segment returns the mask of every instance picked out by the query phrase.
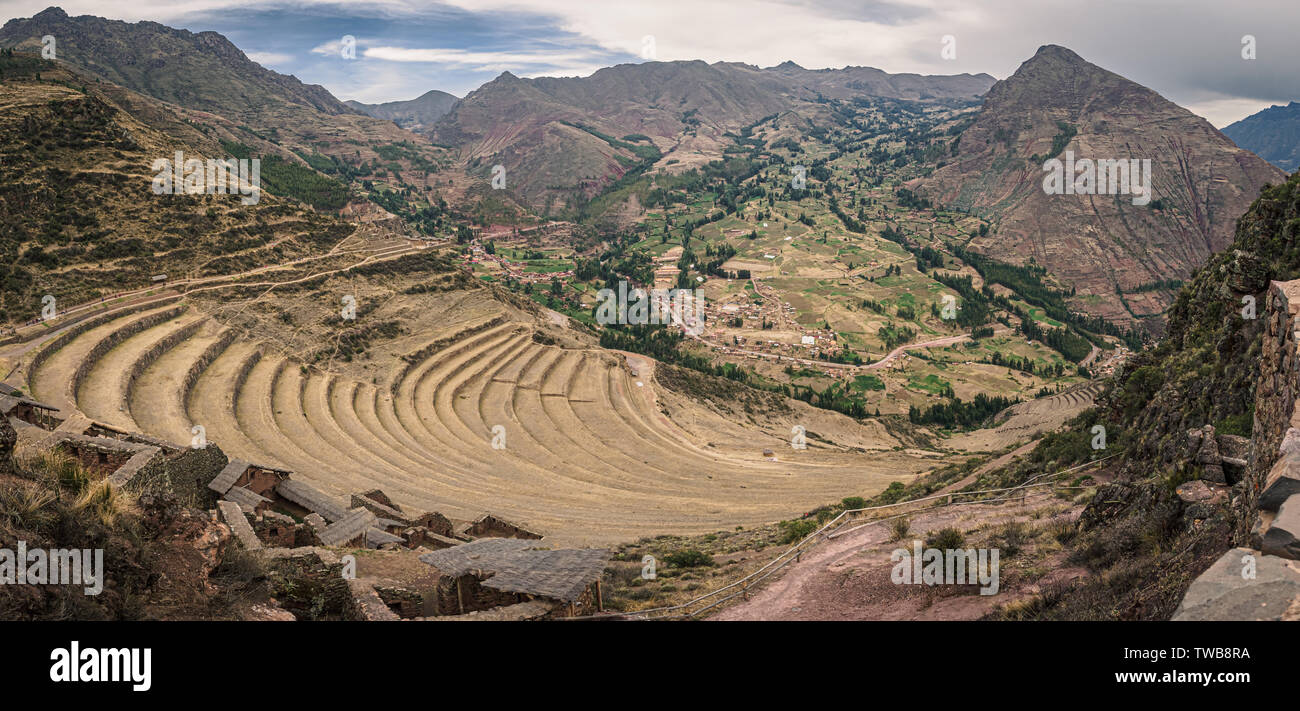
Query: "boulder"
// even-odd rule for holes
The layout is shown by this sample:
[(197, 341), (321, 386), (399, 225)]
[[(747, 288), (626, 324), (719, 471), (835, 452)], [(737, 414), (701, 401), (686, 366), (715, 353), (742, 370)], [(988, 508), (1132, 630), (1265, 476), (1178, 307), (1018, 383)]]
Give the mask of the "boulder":
[(1264, 553), (1294, 560), (1300, 560), (1300, 495), (1295, 495), (1284, 502), (1262, 538), (1262, 549)]
[(1266, 476), (1258, 502), (1258, 506), (1261, 510), (1272, 511), (1277, 511), (1284, 502), (1300, 492), (1300, 457), (1284, 453), (1275, 463)]
[(1235, 548), (1225, 554), (1192, 583), (1172, 617), (1174, 621), (1229, 620), (1238, 621), (1295, 619), (1300, 616), (1300, 564), (1245, 548)]
[(178, 593), (182, 589), (191, 589), (207, 594), (215, 594), (216, 588), (209, 580), (209, 575), (223, 562), (227, 548), (233, 536), (230, 528), (200, 511), (183, 506), (174, 494), (144, 494), (137, 499), (142, 515), (142, 531), (145, 537), (164, 544), (156, 555), (160, 568), (185, 571), (185, 575), (164, 576), (157, 584), (154, 591), (161, 595)]
[(1202, 429), (1202, 435), (1200, 438), (1200, 445), (1195, 460), (1198, 464), (1218, 464), (1221, 459), (1218, 443), (1213, 426), (1209, 425), (1205, 425)]
[(1250, 439), (1242, 436), (1225, 434), (1218, 434), (1216, 437), (1218, 448), (1221, 455), (1224, 459), (1234, 459), (1247, 460), (1249, 457)]
[(1226, 489), (1209, 484), (1202, 480), (1194, 480), (1178, 486), (1175, 493), (1185, 504), (1184, 515), (1190, 519), (1205, 519), (1213, 515), (1214, 509), (1227, 501), (1228, 493)]
[(1262, 542), (1264, 533), (1268, 530), (1272, 522), (1276, 515), (1275, 512), (1263, 511), (1259, 511), (1255, 517), (1248, 538), (1247, 543), (1250, 548), (1258, 549), (1262, 549), (1263, 544)]

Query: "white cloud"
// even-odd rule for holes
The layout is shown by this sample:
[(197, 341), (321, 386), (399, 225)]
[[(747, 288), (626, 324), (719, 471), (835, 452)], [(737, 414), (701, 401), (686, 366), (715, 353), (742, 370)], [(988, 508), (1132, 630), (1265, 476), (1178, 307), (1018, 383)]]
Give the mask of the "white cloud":
[(1231, 98), (1224, 98), (1190, 103), (1185, 106), (1188, 110), (1206, 119), (1215, 127), (1221, 129), (1226, 126), (1278, 103), (1285, 104), (1285, 101), (1275, 102), (1261, 101), (1253, 99)]
[(795, 4), (770, 0), (740, 3), (733, 0), (656, 0), (652, 2), (592, 2), (585, 0), (448, 0), (448, 4), (473, 12), (529, 12), (556, 17), (559, 28), (581, 36), (610, 51), (639, 56), (644, 35), (654, 36), (658, 60), (740, 61), (769, 67), (789, 58), (809, 68), (839, 67), (854, 63), (886, 67), (893, 71), (921, 71), (927, 67), (910, 59), (911, 49), (925, 38), (932, 38), (935, 64), (939, 63), (939, 42), (943, 32), (925, 25), (893, 26), (831, 13), (810, 3)]
[(364, 48), (364, 57), (399, 62), (421, 62), (445, 64), (457, 68), (484, 70), (494, 67), (567, 66), (591, 61), (592, 53), (504, 52), (491, 52), (471, 51), (453, 48), (406, 48), (380, 46)]
[(284, 64), (292, 61), (293, 56), (289, 54), (276, 52), (267, 52), (249, 51), (245, 50), (245, 55), (251, 60), (263, 66), (270, 66), (278, 64)]

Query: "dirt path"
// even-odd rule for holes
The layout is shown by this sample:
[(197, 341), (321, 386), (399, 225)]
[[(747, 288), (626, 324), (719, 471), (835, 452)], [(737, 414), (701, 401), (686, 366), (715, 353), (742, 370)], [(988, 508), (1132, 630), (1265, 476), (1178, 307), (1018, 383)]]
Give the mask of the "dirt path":
[(935, 493), (942, 494), (960, 490), (975, 482), (979, 477), (987, 473), (1006, 466), (1015, 459), (1026, 455), (1037, 447), (1037, 441), (1030, 441), (1014, 450), (992, 460), (981, 466), (977, 470), (957, 481), (943, 488)]
[(853, 365), (821, 360), (816, 360), (730, 347), (687, 333), (687, 336), (709, 347), (722, 349), (734, 354), (752, 355), (762, 358), (779, 361), (794, 362), (810, 366), (827, 367), (855, 372), (874, 369), (886, 366), (906, 351), (949, 345), (969, 340), (971, 336), (964, 334), (900, 346), (879, 360), (866, 365)]
[(883, 522), (865, 526), (834, 539), (819, 541), (781, 574), (750, 597), (722, 610), (708, 620), (939, 620), (979, 619), (995, 607), (1036, 592), (1045, 581), (1083, 576), (1084, 570), (1067, 567), (1057, 554), (1047, 557), (1048, 574), (1033, 583), (1008, 584), (1007, 561), (1001, 561), (1003, 585), (996, 595), (980, 595), (974, 586), (895, 585), (889, 577), (894, 564), (890, 556), (895, 548), (907, 548), (913, 539), (924, 539), (926, 532), (952, 525), (967, 531), (984, 524), (1026, 518), (1033, 510), (1051, 505), (1058, 500), (1044, 494), (1025, 503), (1008, 503), (1000, 505), (962, 504), (914, 514), (911, 519), (911, 533), (901, 542), (890, 542), (890, 524)]
[(864, 370), (873, 369), (886, 366), (905, 351), (919, 349), (949, 345), (970, 340), (970, 335), (963, 334), (929, 341), (901, 346), (895, 349), (879, 361), (860, 367)]

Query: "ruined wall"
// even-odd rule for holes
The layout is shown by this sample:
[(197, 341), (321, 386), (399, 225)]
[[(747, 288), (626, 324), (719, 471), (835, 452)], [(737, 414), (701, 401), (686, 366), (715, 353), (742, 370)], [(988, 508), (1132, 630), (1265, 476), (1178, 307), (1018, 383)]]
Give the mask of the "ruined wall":
[(210, 443), (205, 448), (187, 448), (178, 454), (167, 457), (157, 457), (142, 468), (130, 481), (126, 488), (135, 492), (157, 494), (174, 494), (184, 505), (206, 510), (215, 507), (218, 495), (206, 486), (226, 465), (228, 458), (217, 445)]
[(540, 540), (543, 536), (497, 517), (490, 515), (485, 515), (468, 527), (465, 532), (469, 535), (480, 538), (487, 537), (510, 538)]
[(261, 350), (255, 350), (247, 357), (236, 372), (231, 390), (231, 397), (230, 402), (233, 411), (234, 403), (238, 402), (242, 389), (246, 382), (249, 374), (261, 359), (263, 355)]
[(460, 586), (459, 599), (457, 588), (457, 578), (445, 575), (440, 577), (437, 586), (437, 615), (456, 615), (462, 612), (460, 605), (463, 601), (463, 612), (483, 610), (527, 601), (529, 597), (525, 595), (499, 591), (482, 586), (477, 578), (470, 573), (459, 578)]
[(1246, 543), (1258, 513), (1258, 497), (1269, 472), (1278, 460), (1282, 444), (1287, 432), (1294, 424), (1296, 398), (1300, 391), (1300, 363), (1297, 358), (1296, 318), (1300, 311), (1300, 282), (1274, 282), (1269, 286), (1264, 316), (1266, 320), (1260, 363), (1260, 371), (1257, 383), (1249, 467), (1237, 517), (1242, 526), (1237, 532), (1237, 543)]
[(320, 553), (304, 550), (287, 557), (272, 559), (268, 582), (278, 603), (301, 620), (354, 620), (365, 619), (358, 613), (356, 601), (349, 586), (349, 581), (343, 577), (343, 566), (332, 553), (327, 561)]
[(131, 458), (134, 452), (112, 452), (89, 446), (78, 446), (67, 442), (59, 444), (59, 449), (74, 457), (83, 469), (92, 474), (95, 479), (105, 479)]
[(274, 491), (276, 484), (285, 479), (284, 475), (259, 467), (251, 466), (235, 481), (234, 486), (241, 486), (257, 494), (273, 500), (277, 498)]

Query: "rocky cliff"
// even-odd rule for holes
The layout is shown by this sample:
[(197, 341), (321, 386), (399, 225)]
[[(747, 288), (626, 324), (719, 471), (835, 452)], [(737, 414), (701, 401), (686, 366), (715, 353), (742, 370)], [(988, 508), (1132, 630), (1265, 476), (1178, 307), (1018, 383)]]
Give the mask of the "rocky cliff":
[(1234, 518), (1238, 525), (1233, 540), (1240, 545), (1225, 553), (1192, 583), (1172, 619), (1179, 620), (1236, 619), (1249, 620), (1300, 620), (1300, 528), (1300, 432), (1296, 401), (1300, 391), (1300, 343), (1297, 338), (1300, 328), (1300, 281), (1271, 283), (1261, 342), (1249, 465), (1234, 498)]
[(1100, 489), (1082, 514), (1071, 560), (1094, 572), (1084, 584), (1045, 599), (1039, 617), (1054, 619), (1200, 619), (1241, 616), (1283, 617), (1300, 591), (1296, 517), (1300, 514), (1300, 501), (1294, 498), (1300, 478), (1300, 422), (1293, 422), (1300, 389), (1300, 358), (1297, 354), (1300, 306), (1300, 175), (1267, 189), (1239, 220), (1232, 246), (1211, 258), (1180, 291), (1170, 314), (1167, 336), (1155, 347), (1135, 356), (1098, 399), (1098, 408), (1079, 423), (1106, 427), (1110, 451), (1117, 452), (1114, 481)]

